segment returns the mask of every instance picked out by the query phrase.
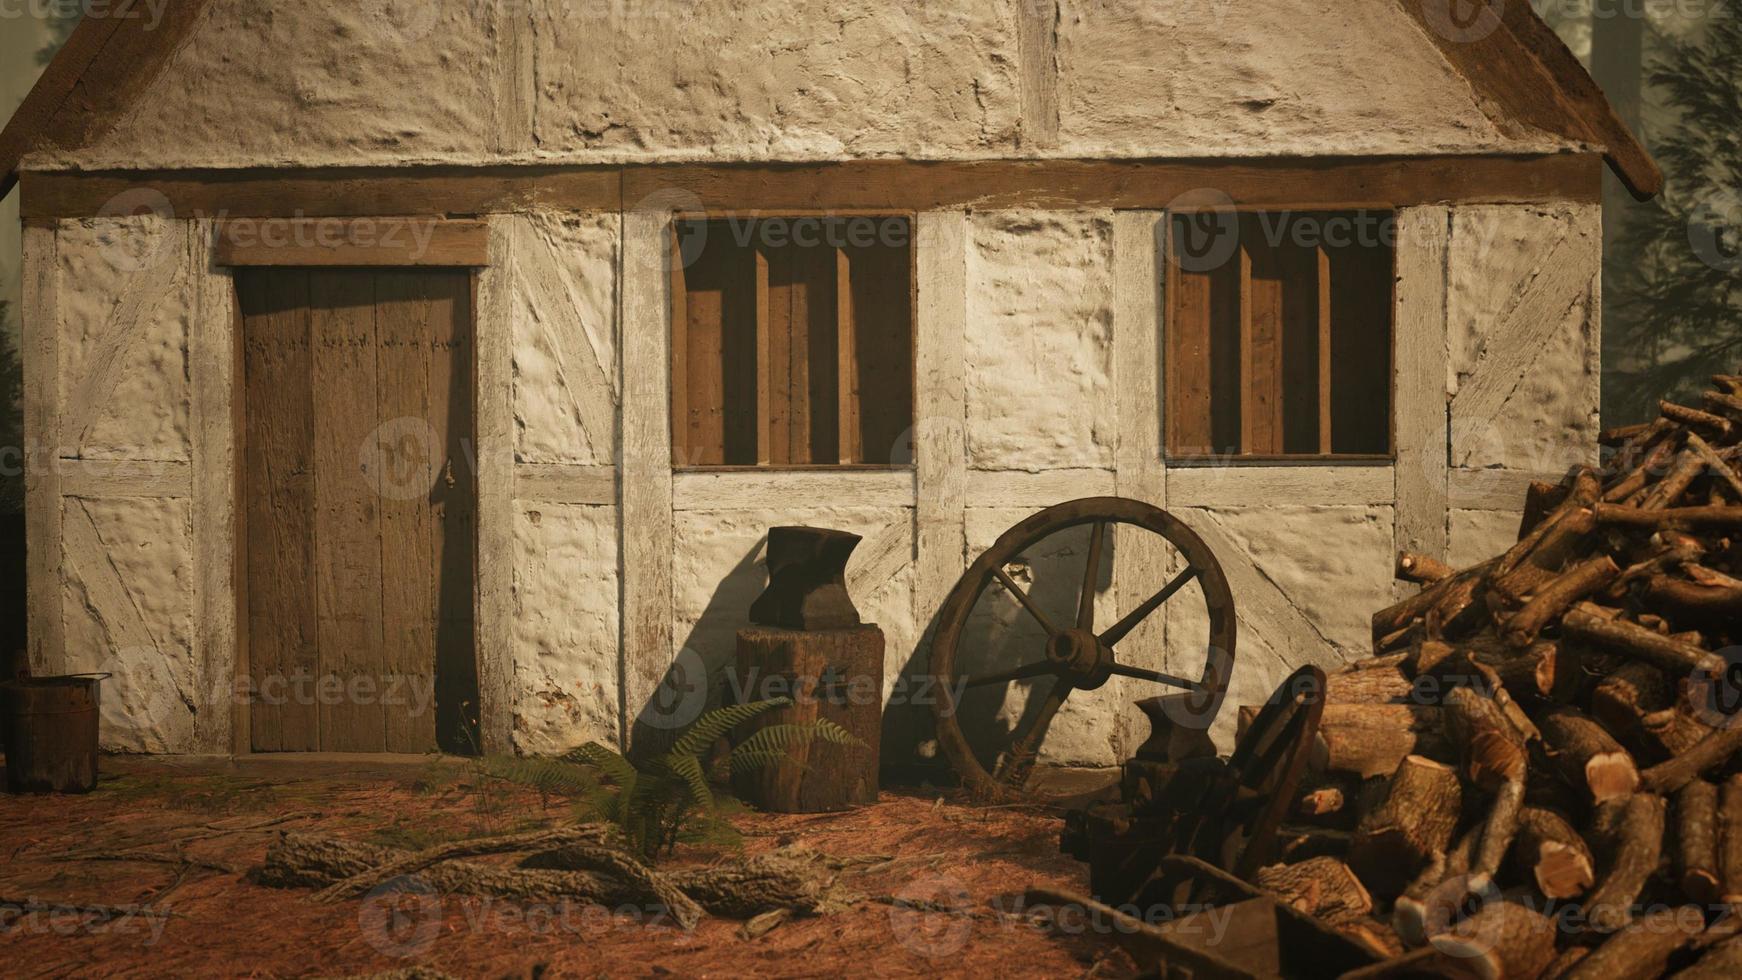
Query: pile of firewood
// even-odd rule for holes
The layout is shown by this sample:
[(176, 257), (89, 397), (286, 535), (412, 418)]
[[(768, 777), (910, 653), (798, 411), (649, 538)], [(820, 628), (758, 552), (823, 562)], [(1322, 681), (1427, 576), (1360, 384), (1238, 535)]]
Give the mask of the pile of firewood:
[(1330, 677), (1312, 777), (1304, 784), (1282, 839), (1282, 864), (1260, 871), (1257, 882), (1391, 957), (1375, 973), (1429, 972), (1514, 977), (1634, 977), (1688, 969), (1687, 977), (1742, 974), (1742, 931), (1725, 912), (1742, 898), (1742, 693), (1742, 491), (1742, 377), (1718, 376), (1701, 409), (1666, 403), (1658, 420), (1602, 435), (1609, 461), (1600, 469), (1578, 468), (1557, 485), (1530, 486), (1518, 542), (1505, 553), (1461, 571), (1409, 552), (1399, 556), (1397, 574), (1422, 590), (1373, 616), (1374, 656)]

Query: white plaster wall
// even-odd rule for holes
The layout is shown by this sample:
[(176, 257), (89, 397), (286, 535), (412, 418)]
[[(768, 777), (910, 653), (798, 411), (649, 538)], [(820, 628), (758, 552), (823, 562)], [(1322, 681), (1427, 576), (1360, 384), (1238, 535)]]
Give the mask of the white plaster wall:
[(1574, 464), (1595, 463), (1600, 399), (1600, 327), (1601, 213), (1597, 205), (1548, 207), (1469, 207), (1454, 209), (1447, 265), (1448, 382), (1452, 399), (1450, 465), (1467, 468), (1500, 468), (1528, 473), (1558, 475)]
[(619, 701), (619, 667), (618, 520), (616, 508), (530, 502), (517, 505), (513, 572), (515, 617), (511, 624), (513, 659), (512, 683), (514, 749), (523, 754), (555, 754), (590, 740), (615, 745), (618, 737)]
[(1449, 513), (1449, 563), (1456, 568), (1464, 568), (1484, 561), (1502, 553), (1517, 542), (1523, 502), (1521, 497), (1516, 510), (1488, 510), (1454, 509)]
[[(1393, 507), (1280, 504), (1262, 507), (1217, 508), (1213, 501), (1178, 499), (1170, 493), (1167, 509), (1204, 538), (1222, 566), (1234, 597), (1238, 627), (1235, 667), (1228, 698), (1211, 732), (1224, 752), (1232, 749), (1237, 706), (1263, 704), (1291, 671), (1310, 662), (1328, 670), (1371, 653), (1370, 614), (1391, 602), (1395, 512)], [(1167, 604), (1168, 670), (1189, 678), (1201, 676), (1209, 627), (1200, 587), (1194, 582)], [(1312, 497), (1310, 485), (1303, 485), (1301, 497)]]
[(1111, 467), (1117, 432), (1111, 361), (1113, 308), (1111, 212), (1004, 211), (975, 215), (971, 221), (968, 260), (966, 443), (971, 469), (1035, 471), (1075, 467)]
[(1061, 139), (1066, 150), (1097, 154), (1241, 155), (1269, 145), (1275, 153), (1372, 153), (1452, 151), (1501, 142), (1497, 131), (1472, 100), (1469, 87), (1394, 0), (1265, 0), (1261, 2), (1157, 3), (1146, 0), (1062, 0), (1058, 31)]
[(115, 675), (102, 683), (101, 746), (108, 751), (163, 753), (192, 751), (195, 711), (228, 711), (227, 690), (202, 691), (194, 644), (194, 560), (190, 502), (185, 499), (85, 499), (70, 497), (64, 500), (66, 553), (63, 564), (66, 673), (107, 672)]
[(613, 463), (616, 453), (615, 403), (617, 382), (616, 289), (620, 218), (615, 214), (536, 213), (507, 219), (513, 227), (511, 290), (513, 294), (513, 374), (517, 461), (525, 463), (597, 465)]
[[(899, 4), (873, 0), (637, 0), (625, 1), (395, 0), (350, 6), (314, 0), (219, 0), (132, 114), (94, 148), (31, 162), (36, 167), (132, 168), (457, 163), (500, 161), (820, 160), (890, 156), (941, 159), (1047, 155), (1167, 157), (1514, 151), (1562, 148), (1560, 139), (1501, 136), (1416, 23), (1391, 0), (1246, 0), (1164, 5), (1135, 0), (989, 0)], [(1052, 127), (1022, 116), (1024, 103), (1057, 106), (1058, 145), (1022, 136)], [(1021, 24), (1030, 18), (1026, 57)]]
[(188, 264), (188, 223), (149, 215), (136, 218), (92, 219), (60, 223), (57, 234), (63, 431), (56, 436), (59, 454), (88, 459), (186, 461), (190, 456), (188, 338), (194, 300)]

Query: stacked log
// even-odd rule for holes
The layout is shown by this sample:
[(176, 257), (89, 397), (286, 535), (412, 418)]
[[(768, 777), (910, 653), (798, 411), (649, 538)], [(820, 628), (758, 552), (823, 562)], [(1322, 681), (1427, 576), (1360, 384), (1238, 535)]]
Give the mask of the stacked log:
[(1742, 452), (1742, 377), (1719, 376), (1698, 407), (1665, 403), (1654, 422), (1603, 434), (1607, 464), (1573, 469), (1560, 483), (1531, 485), (1517, 542), (1500, 555), (1461, 570), (1428, 555), (1399, 554), (1394, 574), (1420, 590), (1372, 616), (1373, 656), (1331, 676), (1313, 769), (1281, 834), (1285, 865), (1263, 870), (1259, 882), (1296, 883), (1287, 865), (1308, 861), (1353, 872), (1337, 893), (1370, 896), (1371, 912), (1357, 916), (1358, 902), (1295, 898), (1297, 908), (1324, 901), (1326, 924), (1339, 929), (1389, 930), (1406, 952), (1387, 975), (1403, 975), (1440, 961), (1482, 975), (1513, 977), (1706, 975), (1742, 962), (1742, 844)]

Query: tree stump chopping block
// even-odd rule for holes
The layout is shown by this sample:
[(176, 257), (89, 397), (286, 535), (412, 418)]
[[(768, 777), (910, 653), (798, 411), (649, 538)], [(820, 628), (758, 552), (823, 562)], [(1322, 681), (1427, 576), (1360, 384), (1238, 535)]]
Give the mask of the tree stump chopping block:
[(762, 809), (777, 812), (808, 813), (842, 810), (877, 800), (885, 643), (883, 632), (873, 624), (850, 629), (807, 631), (752, 626), (737, 632), (736, 685), (745, 700), (756, 701), (786, 696), (794, 704), (762, 715), (733, 733), (737, 743), (765, 728), (782, 725), (804, 725), (822, 718), (853, 734), (862, 744), (840, 746), (815, 735), (792, 743), (783, 762), (733, 775), (734, 794)]

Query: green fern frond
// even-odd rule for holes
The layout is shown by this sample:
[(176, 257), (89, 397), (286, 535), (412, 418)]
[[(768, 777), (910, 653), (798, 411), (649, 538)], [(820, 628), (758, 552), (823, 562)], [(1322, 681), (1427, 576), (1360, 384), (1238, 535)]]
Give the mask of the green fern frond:
[(688, 795), (688, 803), (696, 809), (711, 810), (713, 803), (713, 798), (700, 760), (694, 755), (678, 755), (674, 753), (660, 759), (660, 766), (682, 780)]
[(744, 776), (775, 765), (785, 763), (808, 769), (809, 767), (797, 762), (791, 758), (789, 748), (782, 747), (751, 751), (739, 750), (733, 752), (730, 757), (731, 772), (735, 776)]
[(784, 751), (801, 744), (808, 743), (816, 733), (812, 726), (800, 724), (776, 724), (759, 729), (735, 747), (732, 753), (758, 753), (770, 750)]
[(491, 777), (536, 789), (541, 793), (551, 795), (576, 795), (591, 791), (598, 782), (590, 770), (564, 758), (522, 758), (510, 756), (488, 756), (478, 760), (476, 764), (480, 771)]
[(638, 772), (627, 759), (617, 752), (597, 742), (589, 742), (569, 752), (561, 758), (566, 761), (576, 762), (595, 767), (620, 786), (634, 782)]
[(818, 736), (825, 742), (838, 745), (863, 747), (866, 743), (857, 736), (843, 727), (827, 719), (819, 718), (812, 723)]
[(789, 698), (776, 698), (763, 701), (722, 707), (706, 713), (673, 745), (670, 755), (698, 757), (732, 729), (770, 710), (792, 704)]

